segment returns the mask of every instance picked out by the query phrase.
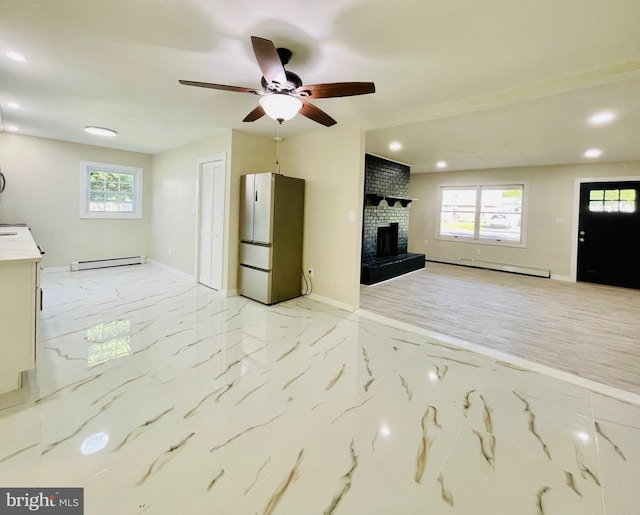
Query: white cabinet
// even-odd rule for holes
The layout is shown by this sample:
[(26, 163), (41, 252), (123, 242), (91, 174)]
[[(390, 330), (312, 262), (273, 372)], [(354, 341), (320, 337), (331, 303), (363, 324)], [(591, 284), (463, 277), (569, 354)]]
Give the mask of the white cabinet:
[(27, 227), (0, 227), (0, 351), (2, 355), (0, 362), (0, 394), (17, 389), (21, 387), (21, 372), (35, 368), (36, 342), (41, 301), (40, 278), (40, 268), (41, 254)]

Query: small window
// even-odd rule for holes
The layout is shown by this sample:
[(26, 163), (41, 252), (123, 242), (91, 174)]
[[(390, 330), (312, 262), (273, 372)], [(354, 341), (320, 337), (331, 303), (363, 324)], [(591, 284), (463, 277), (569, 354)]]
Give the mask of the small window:
[(81, 162), (80, 173), (80, 218), (125, 218), (138, 219), (142, 218), (142, 182), (143, 168), (109, 164), (86, 162)]
[(602, 189), (600, 190), (591, 190), (589, 193), (589, 212), (602, 212), (611, 213), (615, 212), (628, 213), (634, 213), (636, 210), (636, 189)]

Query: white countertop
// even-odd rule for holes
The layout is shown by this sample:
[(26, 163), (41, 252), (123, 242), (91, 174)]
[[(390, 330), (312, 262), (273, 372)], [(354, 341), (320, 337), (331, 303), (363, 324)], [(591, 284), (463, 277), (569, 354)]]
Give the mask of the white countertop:
[(40, 251), (36, 244), (28, 227), (2, 226), (0, 229), (0, 263), (8, 261), (31, 261), (36, 262), (42, 259)]

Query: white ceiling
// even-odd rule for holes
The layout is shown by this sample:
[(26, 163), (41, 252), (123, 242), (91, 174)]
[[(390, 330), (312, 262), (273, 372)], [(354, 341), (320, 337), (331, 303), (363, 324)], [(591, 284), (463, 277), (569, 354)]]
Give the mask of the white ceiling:
[[(250, 35), (267, 38), (295, 53), (287, 67), (301, 76), (305, 83), (374, 81), (377, 91), (373, 95), (315, 100), (314, 104), (343, 124), (358, 124), (367, 130), (367, 151), (412, 165), (413, 172), (435, 171), (436, 160), (447, 160), (449, 170), (582, 162), (585, 149), (597, 146), (604, 151), (600, 161), (640, 160), (640, 2), (636, 0), (483, 0), (325, 0), (319, 3), (285, 0), (0, 0), (0, 121), (5, 132), (13, 125), (22, 134), (153, 153), (232, 128), (275, 136), (277, 123), (265, 117), (249, 124), (241, 121), (257, 104), (256, 96), (178, 85), (180, 79), (259, 88), (261, 74), (251, 48)], [(282, 137), (331, 129), (299, 116), (281, 126)], [(605, 108), (615, 110), (618, 118), (608, 126), (592, 127), (586, 122), (590, 114)], [(85, 125), (108, 127), (118, 131), (117, 138), (105, 139), (84, 133)], [(10, 49), (24, 54), (28, 61), (16, 63), (5, 56)], [(403, 150), (391, 153), (387, 146), (392, 139), (404, 144)], [(8, 107), (11, 100), (20, 103), (20, 110)]]

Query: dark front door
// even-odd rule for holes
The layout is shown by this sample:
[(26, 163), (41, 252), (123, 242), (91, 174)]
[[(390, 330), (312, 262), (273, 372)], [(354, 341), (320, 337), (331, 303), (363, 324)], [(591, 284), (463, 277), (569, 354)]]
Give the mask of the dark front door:
[(577, 280), (624, 287), (640, 289), (640, 263), (639, 254), (636, 248), (636, 241), (640, 233), (640, 181), (608, 182), (582, 183), (580, 189), (580, 201), (578, 247)]

